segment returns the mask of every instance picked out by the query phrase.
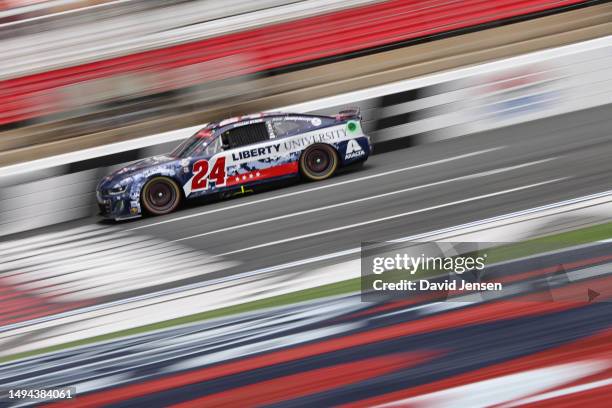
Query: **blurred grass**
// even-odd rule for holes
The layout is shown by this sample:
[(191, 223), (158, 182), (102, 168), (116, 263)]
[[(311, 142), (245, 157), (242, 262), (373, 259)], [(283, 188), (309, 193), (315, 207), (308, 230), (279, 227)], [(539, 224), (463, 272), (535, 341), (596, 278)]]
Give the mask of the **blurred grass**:
[(83, 339), (41, 349), (0, 357), (0, 364), (10, 361), (37, 355), (109, 340), (135, 335), (185, 324), (199, 322), (210, 319), (224, 317), (240, 313), (281, 306), (331, 296), (360, 291), (360, 277), (348, 280), (334, 283), (300, 291), (254, 301), (204, 312), (134, 328)]
[[(180, 325), (204, 321), (210, 319), (230, 316), (236, 314), (280, 306), (332, 296), (358, 292), (361, 288), (361, 278), (352, 279), (281, 295), (182, 317), (120, 331), (44, 348), (3, 357), (0, 357), (0, 364), (37, 355), (90, 344), (169, 328)], [(487, 264), (534, 255), (540, 253), (612, 238), (612, 223), (607, 223), (533, 239), (519, 243), (501, 246), (488, 251)]]
[(487, 264), (519, 258), (568, 247), (597, 241), (601, 241), (612, 238), (612, 223), (606, 223), (576, 230), (568, 231), (563, 233), (546, 236), (518, 243), (508, 245), (504, 245), (487, 251)]

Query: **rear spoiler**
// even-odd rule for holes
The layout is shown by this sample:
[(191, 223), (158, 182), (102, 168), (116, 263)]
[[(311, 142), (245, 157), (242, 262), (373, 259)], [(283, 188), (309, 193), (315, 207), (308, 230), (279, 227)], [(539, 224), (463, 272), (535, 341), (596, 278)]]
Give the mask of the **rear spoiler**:
[(347, 120), (352, 119), (361, 120), (360, 108), (350, 108), (352, 109), (343, 110), (334, 116), (338, 120)]

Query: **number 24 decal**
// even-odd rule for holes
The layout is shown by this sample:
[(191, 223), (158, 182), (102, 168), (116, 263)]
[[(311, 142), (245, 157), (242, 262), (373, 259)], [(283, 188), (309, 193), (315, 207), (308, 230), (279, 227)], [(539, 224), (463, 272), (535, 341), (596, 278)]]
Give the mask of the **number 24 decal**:
[(194, 178), (193, 176), (191, 189), (192, 191), (199, 190), (208, 189), (210, 180), (214, 181), (216, 187), (224, 186), (226, 182), (225, 157), (221, 156), (216, 159), (210, 170), (209, 161), (207, 160), (199, 160), (194, 163), (193, 168)]

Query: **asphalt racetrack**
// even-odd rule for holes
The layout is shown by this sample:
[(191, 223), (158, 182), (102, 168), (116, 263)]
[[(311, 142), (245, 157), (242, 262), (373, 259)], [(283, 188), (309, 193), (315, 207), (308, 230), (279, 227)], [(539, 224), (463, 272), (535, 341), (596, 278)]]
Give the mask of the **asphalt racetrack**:
[[(612, 107), (609, 105), (501, 129), (373, 155), (361, 169), (349, 170), (323, 182), (298, 182), (223, 201), (189, 204), (174, 214), (119, 223), (105, 222), (97, 216), (2, 238), (14, 249), (5, 258), (4, 271), (48, 296), (46, 277), (53, 277), (59, 295), (46, 305), (18, 302), (0, 315), (1, 325), (28, 320), (88, 304), (111, 300), (291, 262), (302, 261), (348, 249), (359, 248), (360, 242), (390, 240), (612, 189), (612, 124), (609, 119)], [(207, 262), (216, 254), (224, 265), (208, 269), (197, 262)], [(153, 277), (151, 267), (143, 262), (156, 254), (157, 279)], [(91, 240), (75, 233), (81, 229), (98, 236)], [(181, 254), (182, 258), (166, 256), (160, 250)], [(114, 246), (114, 255), (106, 255), (108, 248)], [(50, 263), (64, 269), (52, 270)]]
[(251, 268), (268, 266), (359, 246), (360, 242), (393, 239), (602, 191), (612, 188), (612, 124), (609, 116), (612, 106), (598, 108), (485, 133), (374, 155), (366, 163), (363, 169), (340, 175), (324, 182), (306, 183), (231, 200), (193, 207), (165, 217), (151, 218), (119, 224), (123, 228), (182, 243), (215, 254), (239, 260)]
[(609, 116), (612, 106), (597, 108), (493, 131), (375, 155), (368, 160), (363, 168), (342, 174), (323, 182), (298, 184), (288, 187), (205, 205), (192, 206), (169, 216), (145, 219), (119, 224), (120, 228), (169, 240), (180, 240), (183, 244), (237, 260), (254, 269), (356, 247), (363, 241), (387, 240), (402, 237), (607, 190), (612, 188), (612, 124)]

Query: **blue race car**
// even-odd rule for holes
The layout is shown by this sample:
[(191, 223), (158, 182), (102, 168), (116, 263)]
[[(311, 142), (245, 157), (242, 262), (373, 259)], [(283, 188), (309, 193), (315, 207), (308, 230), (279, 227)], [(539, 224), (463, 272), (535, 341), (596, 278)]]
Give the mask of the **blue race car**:
[(228, 119), (217, 123), (210, 123), (182, 143), (170, 154), (141, 160), (123, 168), (104, 178), (97, 187), (97, 199), (102, 216), (118, 220), (139, 217), (144, 213), (158, 215), (170, 213), (178, 207), (182, 200), (213, 194), (227, 195), (263, 183), (284, 178), (301, 176), (310, 180), (323, 180), (333, 175), (337, 168), (366, 160), (371, 152), (370, 138), (362, 132), (359, 110), (342, 111), (335, 117), (298, 114), (274, 113), (257, 114)]

